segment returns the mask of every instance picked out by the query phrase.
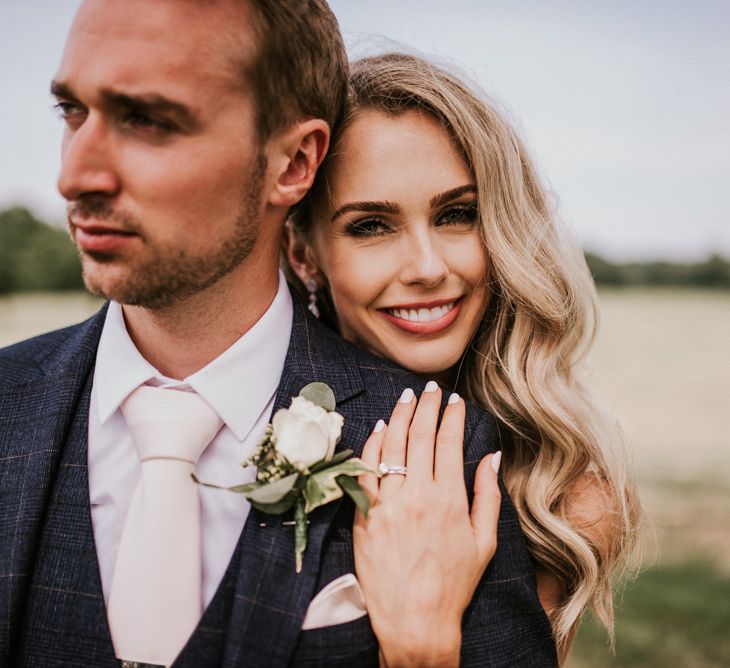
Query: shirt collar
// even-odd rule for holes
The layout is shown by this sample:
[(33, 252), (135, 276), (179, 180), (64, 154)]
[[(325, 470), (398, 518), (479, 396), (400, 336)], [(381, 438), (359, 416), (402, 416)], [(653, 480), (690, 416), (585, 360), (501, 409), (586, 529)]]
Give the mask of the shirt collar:
[(94, 389), (98, 403), (100, 423), (104, 424), (116, 411), (131, 392), (141, 385), (150, 382), (157, 385), (190, 387), (206, 400), (239, 440), (243, 440), (274, 397), (282, 374), (291, 332), (293, 313), (292, 299), (283, 274), (279, 271), (279, 283), (276, 295), (271, 305), (254, 326), (225, 351), (203, 368), (180, 382), (165, 377), (142, 356), (128, 335), (121, 307), (117, 302), (110, 302), (99, 344), (94, 379)]

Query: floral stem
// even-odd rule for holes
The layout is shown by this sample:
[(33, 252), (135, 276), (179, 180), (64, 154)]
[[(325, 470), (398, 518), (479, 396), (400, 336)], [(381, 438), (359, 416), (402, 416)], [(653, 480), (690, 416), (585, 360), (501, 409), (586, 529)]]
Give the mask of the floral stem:
[(303, 555), (306, 549), (307, 543), (307, 520), (305, 510), (305, 500), (300, 496), (297, 501), (295, 508), (295, 552), (296, 572), (300, 574), (302, 567)]

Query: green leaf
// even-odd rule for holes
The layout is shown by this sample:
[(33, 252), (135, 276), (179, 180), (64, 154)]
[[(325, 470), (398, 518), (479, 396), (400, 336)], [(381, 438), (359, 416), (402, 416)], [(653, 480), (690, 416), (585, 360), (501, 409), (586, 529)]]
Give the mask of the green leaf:
[(307, 523), (305, 506), (303, 498), (298, 497), (295, 511), (295, 564), (296, 572), (300, 573), (302, 569), (303, 555), (306, 549), (307, 543)]
[(198, 484), (205, 487), (241, 493), (247, 493), (261, 485), (257, 482), (254, 482), (238, 485), (227, 487), (200, 481), (194, 473), (191, 473), (191, 479)]
[(330, 460), (323, 460), (312, 465), (309, 469), (311, 473), (315, 473), (319, 471), (342, 462), (348, 459), (353, 455), (353, 450), (347, 449), (334, 454)]
[(306, 504), (305, 511), (308, 513), (321, 506), (342, 497), (343, 491), (336, 479), (339, 476), (357, 476), (363, 473), (374, 473), (374, 471), (357, 458), (352, 458), (344, 462), (327, 468), (311, 475), (307, 480), (303, 493)]
[(334, 411), (336, 407), (336, 401), (334, 393), (327, 384), (319, 382), (307, 384), (300, 392), (299, 395), (329, 412)]
[(370, 502), (365, 492), (359, 483), (355, 478), (344, 475), (336, 477), (337, 482), (344, 491), (353, 501), (362, 514), (367, 518), (370, 504)]
[(258, 503), (252, 501), (251, 505), (262, 512), (272, 515), (280, 515), (285, 513), (291, 509), (297, 499), (296, 495), (290, 494), (277, 503), (267, 504)]
[(291, 490), (294, 486), (299, 475), (298, 473), (293, 473), (277, 481), (269, 483), (265, 483), (257, 482), (255, 488), (249, 491), (244, 492), (245, 496), (252, 502), (260, 504), (275, 504), (282, 500)]

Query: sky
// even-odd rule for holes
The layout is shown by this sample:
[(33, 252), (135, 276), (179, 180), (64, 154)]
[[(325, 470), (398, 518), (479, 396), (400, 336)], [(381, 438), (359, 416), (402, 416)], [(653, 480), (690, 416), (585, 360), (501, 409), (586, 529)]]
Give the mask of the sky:
[[(428, 55), (460, 72), (500, 106), (527, 143), (561, 216), (585, 247), (614, 259), (653, 259), (698, 260), (715, 251), (730, 257), (730, 41), (730, 3), (726, 0), (591, 0), (330, 0), (352, 58), (393, 49)], [(4, 0), (0, 6), (0, 208), (16, 204), (28, 206), (44, 219), (63, 224), (64, 202), (54, 187), (60, 161), (61, 121), (56, 117), (48, 90), (78, 0)]]

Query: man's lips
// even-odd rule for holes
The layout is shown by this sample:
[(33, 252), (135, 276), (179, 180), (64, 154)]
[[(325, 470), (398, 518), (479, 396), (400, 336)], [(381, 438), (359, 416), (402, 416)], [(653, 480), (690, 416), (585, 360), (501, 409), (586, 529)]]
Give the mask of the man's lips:
[(76, 223), (70, 220), (70, 223), (76, 243), (82, 251), (97, 252), (110, 252), (119, 249), (137, 236), (135, 233), (103, 225), (92, 223)]
[(406, 332), (418, 334), (430, 334), (439, 332), (450, 326), (456, 319), (460, 313), (463, 296), (455, 299), (449, 299), (427, 302), (412, 303), (385, 308), (379, 310), (388, 321)]

